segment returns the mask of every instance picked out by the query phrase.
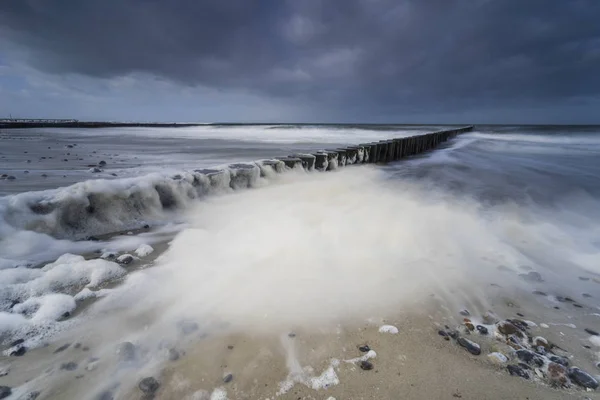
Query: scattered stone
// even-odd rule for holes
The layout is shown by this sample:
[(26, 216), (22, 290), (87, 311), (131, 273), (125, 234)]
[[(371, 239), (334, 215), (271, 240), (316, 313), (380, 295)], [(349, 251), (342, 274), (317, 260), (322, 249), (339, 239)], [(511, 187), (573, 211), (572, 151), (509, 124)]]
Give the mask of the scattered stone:
[(543, 366), (544, 362), (543, 358), (533, 352), (529, 350), (524, 349), (516, 350), (516, 354), (519, 359), (529, 365), (535, 365), (539, 367)]
[(583, 306), (579, 304), (575, 303), (573, 303), (573, 306), (577, 308), (583, 308)]
[(475, 326), (470, 322), (465, 322), (464, 324), (466, 328), (470, 331), (474, 331), (475, 330)]
[(487, 335), (489, 333), (487, 328), (486, 327), (481, 325), (477, 325), (476, 328), (480, 334), (485, 335)]
[(600, 334), (597, 332), (588, 328), (584, 328), (584, 331), (593, 336), (599, 336)]
[(516, 313), (517, 316), (523, 317), (525, 316), (521, 313)]
[[(447, 332), (443, 330), (439, 330), (438, 333), (440, 336), (444, 337), (448, 337), (448, 333)], [(367, 349), (366, 351), (368, 351)]]
[(519, 274), (519, 276), (523, 279), (528, 282), (543, 282), (543, 280), (541, 274), (535, 271), (531, 271), (526, 274)]
[(229, 345), (226, 347), (230, 350), (234, 349), (234, 346), (233, 345)]
[(547, 372), (547, 376), (549, 381), (552, 386), (565, 387), (569, 387), (571, 384), (570, 378), (569, 380), (567, 369), (562, 365), (557, 363), (552, 362), (548, 365)]
[(18, 339), (14, 341), (8, 346), (13, 347), (17, 346), (25, 342), (25, 340), (23, 339)]
[(567, 367), (569, 366), (569, 361), (567, 358), (555, 355), (552, 355), (547, 358), (550, 360), (550, 361), (561, 365)]
[(568, 370), (568, 374), (572, 381), (583, 387), (587, 388), (594, 389), (598, 388), (599, 384), (597, 380), (593, 378), (590, 374), (576, 367), (573, 367)]
[(107, 162), (106, 164), (106, 161), (102, 160), (97, 164), (102, 167), (105, 166), (106, 166)]
[(481, 349), (479, 345), (465, 338), (461, 337), (457, 338), (457, 342), (460, 346), (464, 348), (472, 354), (477, 355), (481, 354)]
[(180, 357), (180, 353), (175, 349), (169, 349), (168, 354), (168, 355), (170, 361), (175, 361), (179, 359)]
[(67, 349), (70, 345), (70, 343), (68, 343), (61, 346), (54, 351), (54, 354), (59, 353)]
[(456, 330), (452, 330), (448, 332), (447, 332), (450, 338), (451, 337), (453, 339), (457, 340), (459, 336), (459, 334)]
[(0, 399), (3, 399), (8, 397), (11, 396), (12, 392), (12, 390), (10, 387), (6, 386), (0, 386)]
[(227, 374), (223, 379), (224, 383), (228, 383), (232, 381), (233, 379), (233, 375), (231, 374)]
[(192, 321), (182, 321), (178, 324), (180, 330), (182, 334), (187, 335), (193, 333), (199, 329), (199, 327), (197, 323)]
[(16, 177), (14, 176), (9, 176), (5, 179), (10, 180), (16, 180)]
[(509, 320), (506, 321), (508, 321), (524, 332), (529, 328), (529, 326), (526, 322), (519, 319), (513, 319)]
[(491, 325), (496, 323), (500, 320), (499, 319), (494, 313), (490, 312), (486, 312), (482, 317), (483, 322), (486, 324)]
[(77, 369), (78, 365), (77, 363), (73, 362), (69, 362), (67, 363), (63, 363), (60, 368), (62, 370), (73, 371)]
[(464, 309), (460, 311), (459, 314), (463, 316), (469, 316), (470, 314), (468, 310)]
[(13, 356), (23, 356), (26, 352), (27, 351), (26, 347), (22, 346), (19, 347), (11, 352), (10, 355)]
[(142, 227), (145, 229), (150, 229), (150, 226), (147, 224), (146, 224)]
[(508, 358), (503, 354), (498, 352), (494, 352), (487, 355), (487, 356), (490, 361), (495, 364), (503, 364), (508, 362)]
[(518, 376), (523, 378), (525, 379), (529, 379), (529, 373), (519, 365), (514, 365), (510, 364), (512, 365), (507, 365), (507, 369), (510, 375), (514, 376)]
[(384, 325), (379, 328), (379, 333), (385, 333), (396, 334), (399, 332), (398, 328), (392, 325)]
[(360, 368), (364, 370), (372, 370), (374, 366), (373, 365), (371, 362), (365, 360), (360, 362)]
[(160, 384), (155, 378), (151, 377), (147, 377), (143, 379), (139, 383), (138, 387), (141, 391), (147, 394), (153, 394), (159, 389), (160, 385)]
[(134, 344), (130, 342), (124, 342), (120, 344), (119, 345), (116, 352), (119, 357), (119, 360), (122, 361), (128, 362), (129, 361), (133, 361), (136, 357), (137, 350)]
[(124, 265), (127, 265), (134, 261), (134, 257), (128, 254), (123, 254), (117, 258), (117, 262)]
[(94, 167), (89, 170), (89, 172), (94, 173), (99, 173), (103, 172), (102, 169), (98, 168), (99, 167)]
[(540, 336), (538, 336), (533, 339), (533, 342), (536, 347), (542, 347), (546, 349), (549, 349), (550, 347), (548, 340)]
[(37, 391), (33, 391), (29, 393), (24, 397), (19, 400), (34, 400), (38, 398), (41, 393), (42, 392)]
[(371, 350), (369, 346), (367, 345), (361, 345), (363, 346), (359, 346), (359, 348), (358, 348), (360, 352), (365, 352), (365, 353), (370, 351)]
[(496, 325), (499, 332), (505, 335), (509, 335), (514, 334), (520, 330), (512, 323), (507, 320), (497, 323), (497, 325)]

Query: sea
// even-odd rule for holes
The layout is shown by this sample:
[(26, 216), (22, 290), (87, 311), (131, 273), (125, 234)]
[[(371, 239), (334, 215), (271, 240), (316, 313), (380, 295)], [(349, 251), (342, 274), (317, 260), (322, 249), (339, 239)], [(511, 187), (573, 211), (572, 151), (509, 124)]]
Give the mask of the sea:
[[(0, 350), (0, 364), (10, 364), (19, 350), (28, 352), (19, 358), (24, 379), (12, 381), (13, 390), (20, 395), (61, 380), (51, 373), (52, 357), (42, 357), (38, 367), (25, 367), (27, 357), (70, 337), (82, 338), (109, 355), (124, 341), (149, 349), (162, 349), (192, 331), (265, 332), (369, 318), (433, 293), (457, 307), (488, 307), (488, 282), (507, 288), (558, 293), (586, 305), (589, 314), (599, 313), (600, 283), (600, 126), (521, 126), (483, 125), (443, 143), (438, 149), (385, 165), (359, 164), (328, 172), (292, 170), (277, 174), (256, 167), (255, 161), (449, 129), (442, 125), (337, 125), (333, 124), (209, 125), (169, 128), (41, 128), (0, 130)], [(218, 171), (228, 171), (229, 180), (236, 177), (231, 165), (254, 165), (252, 178), (234, 191)], [(102, 391), (109, 380), (129, 372), (105, 367), (86, 385)], [(148, 349), (135, 368), (152, 370), (165, 361)], [(126, 361), (134, 358), (134, 347), (118, 350)]]

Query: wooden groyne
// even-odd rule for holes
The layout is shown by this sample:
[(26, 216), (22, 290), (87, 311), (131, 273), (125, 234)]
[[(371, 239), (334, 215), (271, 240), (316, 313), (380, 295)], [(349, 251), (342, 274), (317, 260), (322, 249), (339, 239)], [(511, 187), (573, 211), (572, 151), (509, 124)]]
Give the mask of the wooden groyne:
[(462, 133), (473, 130), (473, 125), (464, 127), (411, 136), (349, 146), (343, 148), (329, 149), (309, 154), (296, 154), (276, 159), (284, 162), (285, 166), (292, 168), (299, 165), (304, 169), (309, 171), (315, 169), (321, 171), (331, 170), (348, 165), (368, 163), (383, 164), (396, 161), (434, 149), (442, 143)]

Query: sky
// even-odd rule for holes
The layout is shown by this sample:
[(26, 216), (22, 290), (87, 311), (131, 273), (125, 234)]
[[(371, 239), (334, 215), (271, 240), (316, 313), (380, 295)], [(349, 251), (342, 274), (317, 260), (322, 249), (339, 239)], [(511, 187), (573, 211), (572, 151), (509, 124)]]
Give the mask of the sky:
[(505, 123), (600, 124), (600, 0), (1, 0), (0, 5), (0, 117), (73, 118), (84, 120), (219, 122)]

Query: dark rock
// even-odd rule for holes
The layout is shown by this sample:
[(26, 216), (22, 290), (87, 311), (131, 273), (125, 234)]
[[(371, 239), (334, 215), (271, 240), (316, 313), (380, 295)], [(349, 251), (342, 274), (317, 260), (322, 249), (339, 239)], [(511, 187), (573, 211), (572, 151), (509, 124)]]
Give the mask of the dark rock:
[(145, 229), (150, 229), (150, 226), (147, 224), (146, 224), (142, 227)]
[(592, 295), (591, 295), (587, 293), (584, 293), (581, 295), (585, 298), (592, 298)]
[(68, 343), (61, 346), (54, 351), (54, 354), (59, 353), (67, 349), (68, 347), (69, 349), (70, 344)]
[(567, 370), (563, 365), (552, 362), (548, 365), (547, 372), (547, 376), (549, 381), (552, 386), (565, 387), (569, 387), (571, 384), (569, 377), (568, 379), (568, 374)]
[[(438, 333), (439, 335), (444, 337), (448, 337), (448, 333), (447, 332), (443, 330), (439, 330)], [(368, 351), (367, 349), (366, 351)]]
[(5, 179), (10, 180), (16, 180), (16, 177), (14, 176), (9, 176)]
[(481, 353), (481, 349), (479, 345), (465, 338), (461, 337), (457, 338), (457, 342), (460, 346), (464, 348), (472, 354), (475, 355), (480, 355)]
[(535, 348), (535, 352), (540, 355), (545, 356), (547, 353), (547, 351), (545, 347), (543, 346), (538, 346)]
[(517, 316), (523, 317), (525, 316), (521, 313), (516, 313)]
[(296, 334), (294, 332), (290, 332), (288, 335), (288, 337), (292, 338), (296, 337)]
[(90, 169), (90, 172), (95, 173), (100, 173), (103, 171), (99, 168), (97, 167), (93, 167), (95, 168)]
[(134, 261), (134, 257), (128, 254), (124, 254), (126, 255), (122, 255), (117, 258), (117, 262), (124, 265), (127, 265)]
[(183, 335), (188, 335), (192, 333), (193, 333), (199, 329), (199, 327), (197, 323), (192, 321), (180, 321), (178, 325), (179, 329)]
[(105, 166), (106, 166), (107, 162), (106, 164), (106, 161), (102, 160), (97, 164), (102, 167)]
[(70, 317), (71, 313), (70, 315), (70, 312), (66, 311), (68, 312), (63, 313), (61, 316), (62, 320), (63, 319)]
[(507, 369), (510, 375), (514, 376), (518, 376), (523, 378), (525, 379), (529, 379), (529, 373), (521, 367), (517, 365), (509, 365), (508, 364)]
[(461, 310), (459, 313), (460, 315), (465, 316), (469, 316), (470, 314), (468, 310), (464, 309), (465, 310)]
[(60, 368), (62, 370), (72, 371), (76, 370), (78, 366), (77, 363), (73, 362), (69, 362), (67, 363), (63, 363)]
[(11, 356), (23, 356), (26, 352), (27, 351), (26, 347), (22, 346), (19, 347), (10, 353)]
[(147, 377), (143, 379), (139, 383), (138, 387), (141, 391), (147, 394), (153, 394), (159, 389), (160, 385), (160, 384), (155, 378), (151, 377)]
[(519, 362), (518, 365), (519, 366), (525, 370), (531, 370), (532, 368), (528, 364), (521, 362)]
[(6, 386), (0, 386), (0, 399), (3, 399), (8, 397), (11, 396), (12, 392), (12, 390), (10, 387)]
[(449, 336), (453, 339), (457, 340), (459, 336), (459, 333), (457, 331), (453, 330), (452, 330), (448, 332), (447, 332)]
[(477, 325), (476, 327), (480, 334), (485, 335), (487, 335), (489, 333), (487, 328), (486, 327), (481, 325)]
[(68, 144), (70, 145), (66, 145), (67, 148), (72, 148), (75, 146)]
[(85, 346), (80, 349), (83, 351), (89, 351), (90, 348), (87, 346)]
[[(94, 236), (88, 236), (83, 240), (92, 241), (99, 241), (100, 239)], [(92, 208), (91, 212), (95, 211)], [(90, 212), (89, 210), (88, 212)]]
[(233, 345), (229, 345), (226, 347), (230, 350), (231, 350), (235, 347)]
[(79, 349), (81, 347), (81, 343), (75, 343), (74, 347), (75, 349)]
[(598, 381), (586, 372), (576, 367), (571, 367), (568, 371), (569, 378), (576, 383), (581, 386), (587, 388), (594, 389), (598, 388), (599, 384)]
[(583, 306), (579, 305), (581, 304), (573, 303), (573, 306), (577, 308), (583, 308)]
[(543, 366), (544, 362), (543, 358), (533, 352), (529, 350), (524, 349), (516, 350), (516, 354), (519, 359), (524, 362), (530, 365), (535, 365), (539, 367)]
[(27, 170), (24, 171), (25, 174), (29, 174), (31, 172)]
[(360, 366), (361, 369), (366, 370), (372, 370), (374, 366), (373, 365), (371, 362), (367, 361), (361, 361)]
[(119, 176), (115, 173), (111, 173), (110, 175), (115, 177)]
[(224, 383), (228, 383), (232, 381), (233, 379), (233, 375), (231, 374), (227, 374), (223, 379)]
[(175, 349), (169, 349), (168, 354), (170, 362), (171, 361), (175, 361), (179, 359), (180, 357), (180, 353)]
[(102, 391), (96, 398), (96, 400), (114, 400), (114, 396), (112, 392), (110, 391)]
[(137, 350), (134, 344), (130, 342), (124, 342), (118, 345), (117, 352), (120, 361), (122, 361), (126, 362), (135, 360), (137, 354)]
[(526, 322), (523, 321), (518, 319), (510, 319), (512, 320), (507, 320), (522, 331), (525, 332), (529, 327)]
[(8, 346), (13, 347), (14, 347), (19, 345), (25, 342), (25, 340), (21, 338), (22, 339), (18, 339), (14, 341)]
[(584, 331), (593, 336), (599, 336), (600, 334), (597, 332), (588, 328), (585, 328)]
[(541, 282), (543, 281), (542, 277), (540, 273), (533, 271), (531, 271), (526, 274), (519, 274), (519, 276), (523, 279), (528, 282)]

